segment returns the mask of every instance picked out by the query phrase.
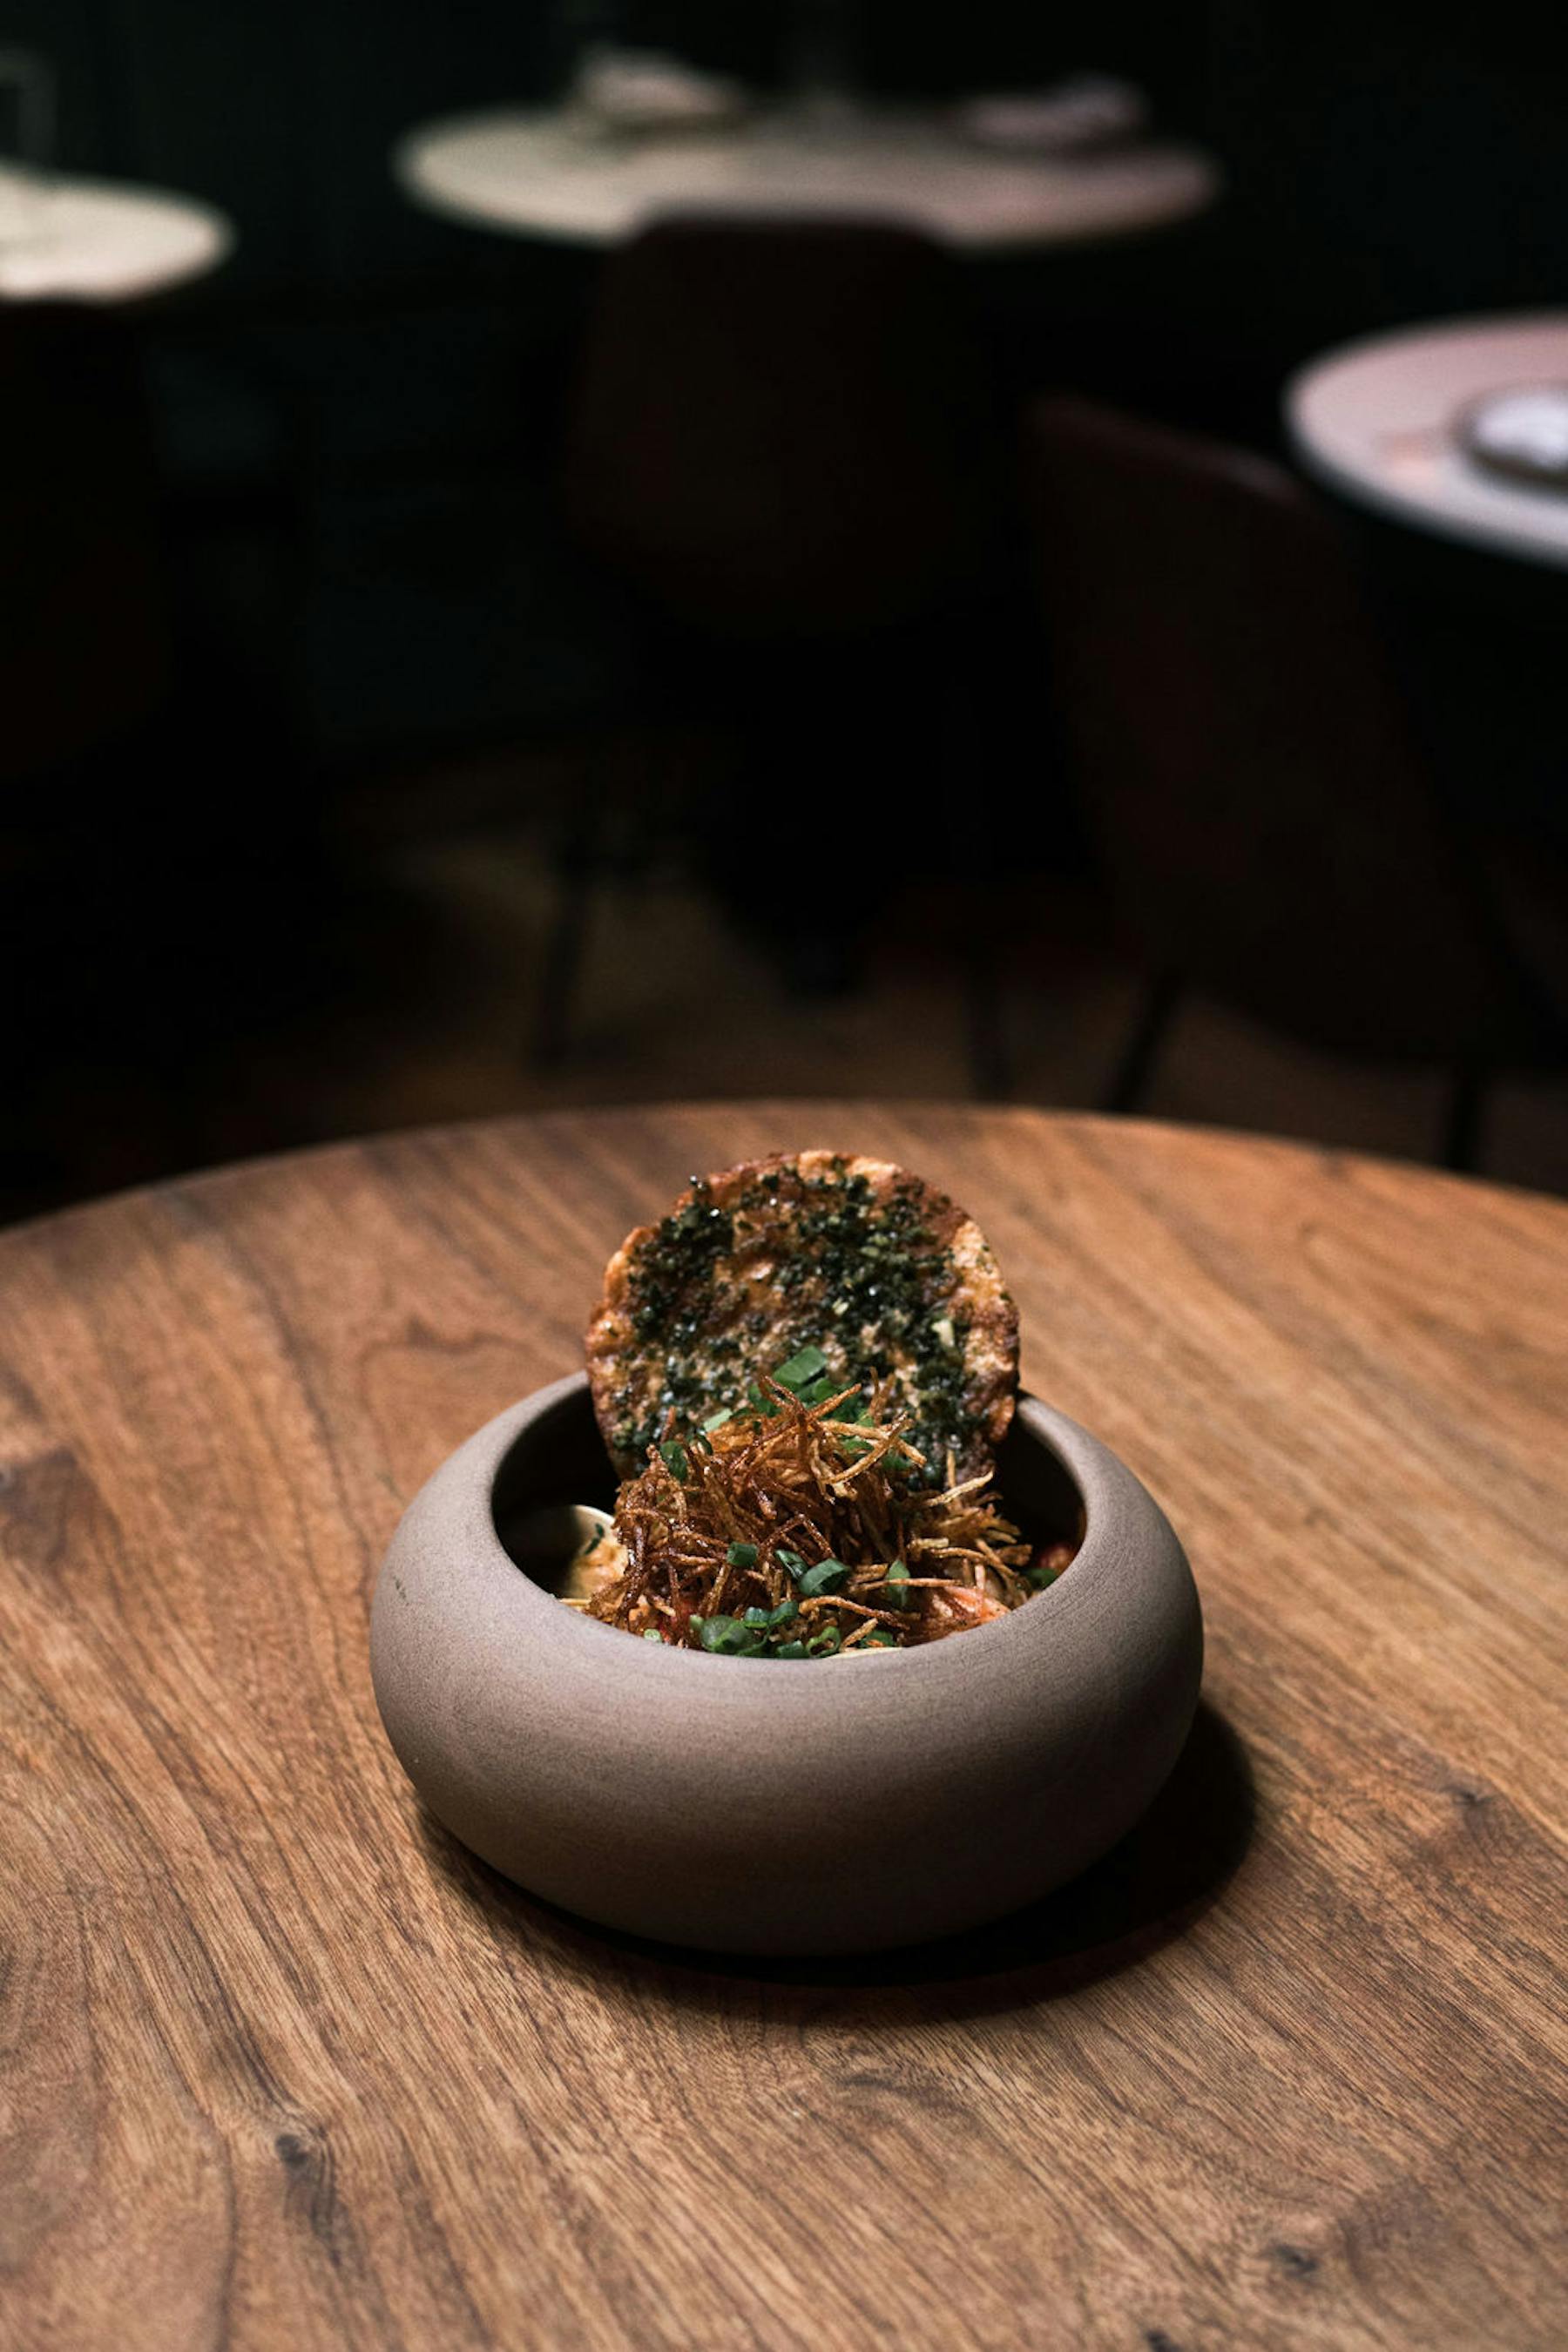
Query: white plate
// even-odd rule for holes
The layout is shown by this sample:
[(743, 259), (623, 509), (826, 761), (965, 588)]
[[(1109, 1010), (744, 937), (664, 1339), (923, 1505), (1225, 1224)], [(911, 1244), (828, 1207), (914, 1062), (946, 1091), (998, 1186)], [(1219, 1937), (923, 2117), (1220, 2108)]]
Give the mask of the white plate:
[(1041, 90), (984, 95), (964, 101), (955, 111), (955, 121), (965, 136), (978, 144), (1002, 152), (1068, 154), (1135, 136), (1147, 125), (1150, 106), (1144, 94), (1129, 83), (1106, 76), (1082, 74)]
[(663, 53), (595, 48), (586, 53), (580, 65), (569, 100), (574, 110), (592, 122), (615, 132), (649, 135), (698, 130), (735, 121), (749, 110), (748, 95), (741, 84), (725, 77), (707, 74)]
[(1457, 429), (1461, 445), (1476, 463), (1512, 478), (1559, 490), (1568, 489), (1568, 384), (1540, 383), (1513, 386), (1486, 394), (1460, 412)]

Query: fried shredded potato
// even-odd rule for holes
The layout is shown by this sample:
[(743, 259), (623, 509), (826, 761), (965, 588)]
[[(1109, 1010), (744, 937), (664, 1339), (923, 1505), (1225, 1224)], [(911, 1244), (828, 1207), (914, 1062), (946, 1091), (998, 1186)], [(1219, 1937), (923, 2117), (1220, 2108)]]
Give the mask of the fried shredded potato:
[(847, 1411), (866, 1411), (853, 1387), (810, 1406), (776, 1381), (762, 1381), (761, 1404), (736, 1413), (697, 1439), (652, 1448), (646, 1469), (620, 1488), (612, 1542), (602, 1548), (590, 1597), (577, 1604), (605, 1622), (676, 1646), (726, 1649), (736, 1654), (816, 1655), (921, 1643), (1002, 1615), (1029, 1599), (1072, 1555), (1066, 1545), (1037, 1555), (989, 1495), (990, 1470), (939, 1488), (913, 1488), (900, 1474), (921, 1460), (907, 1438), (910, 1416), (874, 1395), (868, 1418), (839, 1418)]

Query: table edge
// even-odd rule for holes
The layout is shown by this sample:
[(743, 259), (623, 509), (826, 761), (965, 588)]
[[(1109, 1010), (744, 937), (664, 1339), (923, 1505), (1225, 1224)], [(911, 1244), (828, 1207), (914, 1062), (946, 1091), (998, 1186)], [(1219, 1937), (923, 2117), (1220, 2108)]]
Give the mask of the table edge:
[(1302, 414), (1312, 380), (1343, 363), (1436, 338), (1552, 326), (1568, 335), (1568, 310), (1534, 310), (1420, 321), (1352, 337), (1310, 358), (1289, 375), (1280, 394), (1280, 408), (1291, 453), (1305, 473), (1346, 502), (1450, 544), (1456, 543), (1503, 560), (1526, 562), (1554, 571), (1568, 570), (1568, 534), (1561, 543), (1522, 536), (1477, 519), (1434, 509), (1415, 497), (1365, 476), (1340, 462), (1311, 437)]
[(1384, 1171), (1474, 1200), (1490, 1196), (1568, 1219), (1568, 1200), (1502, 1180), (1461, 1173), (1393, 1154), (1208, 1123), (1021, 1104), (981, 1103), (949, 1097), (758, 1096), (562, 1107), (399, 1127), (311, 1144), (265, 1151), (139, 1183), (40, 1213), (0, 1228), (0, 1253), (109, 1209), (154, 1205), (164, 1200), (202, 1200), (235, 1183), (291, 1166), (312, 1167), (408, 1144), (438, 1147), (449, 1139), (527, 1128), (569, 1131), (585, 1122), (631, 1127), (652, 1117), (779, 1117), (797, 1131), (806, 1124), (847, 1126), (858, 1116), (963, 1116), (986, 1125), (1043, 1127), (1090, 1139), (1125, 1135), (1205, 1145), (1230, 1155), (1263, 1155), (1328, 1171)]
[[(393, 138), (388, 152), (388, 173), (405, 200), (416, 209), (495, 236), (594, 251), (609, 251), (646, 220), (683, 209), (683, 200), (655, 205), (627, 227), (590, 228), (550, 219), (522, 220), (500, 214), (431, 182), (422, 160), (423, 151), (443, 136), (514, 126), (523, 128), (554, 119), (558, 110), (517, 106), (477, 110), (417, 123)], [(1033, 226), (972, 232), (927, 221), (927, 233), (962, 251), (986, 252), (1083, 246), (1155, 234), (1203, 215), (1223, 197), (1228, 183), (1223, 159), (1199, 141), (1171, 138), (1133, 143), (1194, 167), (1191, 185), (1173, 200), (1135, 220), (1114, 219), (1058, 233)], [(842, 217), (908, 220), (912, 216), (904, 206), (868, 205), (844, 207)], [(729, 213), (747, 207), (696, 197), (689, 208)], [(1071, 156), (1034, 160), (1070, 163)], [(768, 208), (753, 206), (759, 218)]]

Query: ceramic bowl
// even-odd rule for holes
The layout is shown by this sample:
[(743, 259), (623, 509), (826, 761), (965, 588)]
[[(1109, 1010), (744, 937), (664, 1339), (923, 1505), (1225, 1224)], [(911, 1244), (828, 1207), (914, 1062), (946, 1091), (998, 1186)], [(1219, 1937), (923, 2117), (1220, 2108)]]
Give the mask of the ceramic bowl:
[(1026, 1396), (1001, 1454), (999, 1490), (1030, 1535), (1083, 1537), (1078, 1557), (1058, 1581), (1006, 1618), (916, 1649), (786, 1664), (656, 1646), (567, 1609), (517, 1561), (542, 1506), (609, 1500), (612, 1480), (582, 1375), (544, 1388), (491, 1421), (448, 1458), (413, 1500), (395, 1532), (374, 1593), (370, 1654), (376, 1696), (393, 1746), (430, 1811), (484, 1860), (539, 1895), (602, 1925), (680, 1944), (763, 1954), (843, 1952), (923, 1940), (983, 1924), (1068, 1881), (1129, 1830), (1173, 1766), (1196, 1706), (1202, 1663), (1201, 1610), (1184, 1551), (1157, 1504), (1114, 1454), (1070, 1420)]

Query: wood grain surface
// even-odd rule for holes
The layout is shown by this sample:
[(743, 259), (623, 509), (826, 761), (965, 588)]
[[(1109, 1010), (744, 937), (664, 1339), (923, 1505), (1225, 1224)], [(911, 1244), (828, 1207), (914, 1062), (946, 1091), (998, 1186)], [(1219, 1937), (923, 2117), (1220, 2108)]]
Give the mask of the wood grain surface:
[[(251, 1166), (116, 1200), (0, 1239), (0, 2339), (9, 2347), (1538, 2347), (1567, 2343), (1563, 1530), (1568, 1521), (1568, 1208), (1412, 1170), (1216, 1135), (1002, 1111), (834, 1105), (618, 1112), (429, 1133)], [(511, 1890), (424, 1820), (380, 1733), (366, 1669), (366, 1601), (403, 1502), (469, 1429), (535, 1383), (573, 1367), (604, 1258), (691, 1172), (767, 1149), (821, 1142), (901, 1159), (954, 1192), (985, 1225), (1022, 1306), (1027, 1383), (1106, 1437), (1152, 1486), (1188, 1543), (1208, 1616), (1206, 1702), (1186, 1757), (1143, 1828), (1078, 1886), (992, 1932), (887, 1960), (759, 1967), (671, 1954), (594, 1932)]]

